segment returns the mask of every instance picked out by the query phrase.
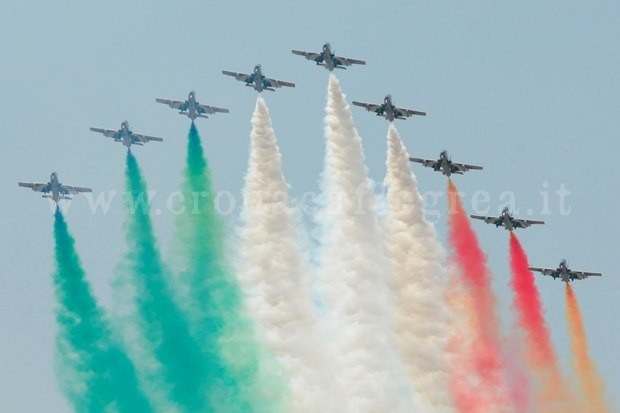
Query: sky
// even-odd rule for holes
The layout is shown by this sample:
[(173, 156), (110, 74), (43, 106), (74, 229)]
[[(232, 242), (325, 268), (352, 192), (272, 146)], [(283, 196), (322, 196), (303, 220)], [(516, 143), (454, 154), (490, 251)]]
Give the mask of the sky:
[[(6, 0), (0, 3), (0, 120), (0, 183), (4, 193), (0, 203), (0, 357), (0, 409), (13, 412), (69, 411), (54, 377), (54, 318), (52, 213), (48, 203), (16, 182), (45, 182), (55, 170), (63, 183), (118, 193), (107, 212), (92, 213), (86, 196), (78, 196), (65, 214), (88, 277), (103, 305), (110, 307), (113, 301), (110, 284), (125, 247), (123, 202), (124, 147), (89, 131), (88, 127), (117, 128), (127, 119), (134, 131), (165, 138), (134, 150), (150, 188), (156, 192), (154, 223), (165, 256), (171, 256), (175, 217), (165, 208), (169, 195), (180, 188), (189, 120), (155, 101), (155, 97), (182, 100), (194, 89), (200, 103), (229, 108), (230, 112), (197, 121), (218, 191), (224, 191), (223, 201), (234, 199), (238, 208), (248, 155), (250, 120), (256, 94), (220, 71), (248, 72), (260, 62), (267, 76), (297, 83), (297, 88), (264, 93), (283, 156), (283, 168), (294, 198), (318, 190), (324, 155), (324, 113), (328, 72), (289, 52), (293, 49), (316, 51), (328, 40), (339, 55), (368, 61), (367, 66), (336, 72), (349, 101), (379, 102), (390, 92), (397, 105), (427, 112), (429, 116), (396, 123), (411, 156), (433, 158), (446, 148), (456, 161), (483, 165), (485, 169), (454, 178), (469, 211), (494, 214), (502, 207), (502, 192), (513, 194), (520, 216), (546, 220), (546, 225), (518, 233), (533, 266), (554, 267), (564, 257), (577, 270), (604, 272), (604, 277), (575, 283), (593, 356), (611, 394), (620, 390), (618, 276), (615, 256), (620, 225), (614, 213), (618, 204), (620, 105), (620, 2), (603, 0), (593, 2), (561, 1), (394, 1), (387, 3), (363, 0), (296, 2), (285, 1), (235, 2), (194, 1), (158, 2), (113, 0), (104, 2)], [(510, 327), (513, 314), (509, 290), (508, 233), (477, 221), (474, 225), (489, 259), (505, 327)], [(387, 122), (359, 108), (351, 109), (361, 136), (371, 178), (380, 186), (385, 176)], [(554, 344), (565, 369), (570, 368), (563, 285), (556, 280), (537, 278)], [(429, 219), (434, 220), (445, 244), (445, 197), (432, 201), (447, 188), (444, 176), (414, 165), (421, 191), (427, 195)], [(234, 229), (237, 209), (224, 202), (227, 223)], [(474, 211), (473, 196), (490, 199)], [(555, 191), (565, 192), (563, 206)]]

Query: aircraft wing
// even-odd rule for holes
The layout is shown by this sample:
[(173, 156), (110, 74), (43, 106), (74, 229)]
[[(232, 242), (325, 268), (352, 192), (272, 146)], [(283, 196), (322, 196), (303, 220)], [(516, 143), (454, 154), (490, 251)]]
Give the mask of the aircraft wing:
[(539, 272), (546, 276), (551, 275), (557, 270), (544, 268), (532, 267), (527, 268), (531, 271)]
[(292, 50), (292, 53), (296, 55), (304, 56), (306, 59), (316, 61), (317, 58), (321, 56), (321, 54), (320, 53), (312, 52), (308, 52), (296, 50)]
[(497, 217), (493, 217), (474, 215), (470, 215), (471, 218), (476, 219), (482, 220), (486, 223), (492, 223), (496, 221), (497, 219)]
[(164, 99), (156, 98), (156, 102), (168, 105), (169, 106), (172, 108), (176, 109), (180, 109), (181, 107), (185, 102), (173, 100)]
[(205, 105), (199, 104), (201, 105), (197, 105), (205, 112), (211, 114), (218, 112), (221, 113), (229, 113), (229, 109), (224, 108), (220, 108), (212, 106)]
[(164, 140), (161, 138), (144, 135), (139, 134), (135, 133), (131, 133), (133, 134), (131, 135), (139, 141), (145, 143), (151, 141), (156, 141), (161, 142)]
[(366, 63), (365, 61), (361, 60), (353, 59), (344, 57), (336, 56), (335, 59), (341, 64), (347, 66), (349, 66), (353, 64), (365, 65)]
[(271, 86), (278, 88), (283, 86), (288, 87), (295, 87), (295, 84), (290, 82), (278, 80), (277, 79), (265, 78), (265, 80), (271, 84)]
[(99, 128), (95, 128), (91, 127), (90, 130), (94, 132), (101, 133), (105, 136), (108, 137), (115, 137), (118, 131), (116, 130), (103, 129)]
[(433, 167), (437, 161), (435, 160), (429, 160), (418, 158), (409, 158), (409, 161), (423, 164), (423, 166), (428, 167)]
[(426, 112), (424, 112), (413, 110), (402, 108), (396, 108), (394, 109), (395, 113), (399, 112), (403, 115), (409, 117), (415, 115), (422, 116), (426, 116)]
[(575, 271), (571, 270), (570, 273), (576, 276), (576, 278), (583, 279), (587, 278), (591, 276), (602, 276), (602, 273), (586, 272), (579, 271)]
[(251, 75), (240, 73), (227, 71), (223, 71), (221, 72), (225, 75), (231, 76), (238, 80), (239, 81), (246, 81), (249, 77), (250, 79)]
[(372, 104), (354, 101), (351, 103), (356, 106), (364, 107), (367, 110), (373, 112), (375, 112), (383, 106), (379, 104)]
[(49, 184), (45, 183), (27, 183), (19, 182), (17, 186), (29, 188), (37, 192), (49, 192)]
[(465, 172), (469, 170), (482, 170), (483, 168), (484, 167), (474, 165), (464, 164), (452, 162), (452, 165), (456, 167), (459, 170), (463, 172)]
[(89, 192), (93, 192), (91, 188), (76, 187), (76, 186), (61, 185), (61, 192), (65, 194), (69, 193), (74, 194)]
[(528, 227), (532, 225), (540, 225), (544, 224), (544, 221), (531, 220), (517, 219), (513, 218), (513, 222), (523, 227), (524, 228)]

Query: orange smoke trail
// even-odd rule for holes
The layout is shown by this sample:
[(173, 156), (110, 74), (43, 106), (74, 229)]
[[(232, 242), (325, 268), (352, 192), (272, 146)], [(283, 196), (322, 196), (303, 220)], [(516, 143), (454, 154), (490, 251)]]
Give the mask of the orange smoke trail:
[(589, 357), (587, 339), (581, 314), (576, 297), (570, 284), (566, 283), (565, 294), (566, 292), (566, 316), (568, 323), (571, 336), (571, 350), (573, 358), (573, 363), (579, 379), (582, 391), (587, 401), (590, 413), (606, 413), (610, 410), (606, 405), (604, 394), (605, 394), (603, 382), (597, 371), (594, 361)]
[[(473, 314), (467, 322), (472, 326), (467, 332), (467, 340), (462, 341), (462, 336), (455, 328), (455, 337), (450, 347), (457, 343), (460, 347), (461, 365), (470, 367), (465, 371), (472, 374), (464, 374), (462, 370), (454, 374), (451, 386), (452, 396), (460, 412), (491, 412), (501, 410), (509, 404), (505, 379), (505, 368), (500, 346), (499, 321), (496, 312), (495, 297), (491, 288), (491, 279), (485, 256), (480, 246), (463, 207), (457, 189), (449, 179), (448, 188), (448, 198), (450, 203), (449, 228), (449, 239), (453, 252), (452, 258), (459, 271), (459, 279), (462, 283), (464, 294), (468, 297), (461, 302), (468, 305), (467, 313)], [(454, 347), (448, 350), (455, 351)]]

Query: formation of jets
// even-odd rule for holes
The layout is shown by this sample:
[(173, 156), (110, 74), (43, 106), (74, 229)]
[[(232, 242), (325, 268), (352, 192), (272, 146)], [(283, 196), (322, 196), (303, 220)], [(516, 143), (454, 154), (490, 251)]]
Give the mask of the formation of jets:
[[(320, 52), (292, 50), (292, 54), (304, 57), (331, 72), (335, 69), (345, 69), (353, 65), (366, 65), (365, 61), (336, 55), (329, 43), (325, 43)], [(167, 105), (171, 108), (178, 110), (178, 114), (186, 116), (193, 122), (198, 118), (204, 118), (216, 113), (229, 113), (229, 109), (200, 104), (196, 99), (195, 91), (191, 91), (185, 101), (156, 98), (156, 102)], [(233, 77), (258, 92), (275, 90), (282, 87), (295, 87), (295, 83), (266, 77), (263, 73), (262, 66), (258, 63), (250, 74), (222, 70), (222, 74)], [(25, 187), (44, 194), (42, 198), (48, 198), (57, 203), (61, 200), (70, 200), (69, 195), (92, 191), (92, 189), (61, 184), (55, 172), (51, 174), (49, 183), (17, 183), (21, 187)], [(361, 107), (391, 122), (397, 119), (404, 120), (413, 116), (426, 116), (426, 112), (404, 108), (396, 107), (390, 95), (386, 95), (382, 104), (376, 104), (353, 101), (353, 105)], [(90, 127), (90, 130), (101, 134), (123, 144), (130, 150), (132, 145), (142, 145), (152, 141), (163, 142), (162, 138), (135, 133), (131, 130), (127, 121), (123, 121), (119, 130)], [(449, 177), (453, 174), (461, 175), (470, 170), (483, 170), (482, 166), (453, 162), (444, 149), (437, 160), (432, 160), (417, 158), (408, 158), (412, 162), (421, 164)], [(471, 218), (481, 220), (488, 224), (493, 224), (497, 227), (503, 226), (507, 231), (543, 224), (543, 221), (514, 218), (508, 208), (504, 208), (499, 216), (489, 216), (471, 215)], [(530, 267), (529, 269), (567, 282), (584, 279), (593, 276), (601, 276), (601, 273), (574, 271), (569, 269), (564, 259), (556, 269)]]

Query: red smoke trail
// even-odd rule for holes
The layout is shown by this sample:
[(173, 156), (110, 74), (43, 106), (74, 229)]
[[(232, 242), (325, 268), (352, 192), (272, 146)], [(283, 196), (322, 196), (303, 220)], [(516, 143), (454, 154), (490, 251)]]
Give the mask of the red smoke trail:
[(588, 343), (582, 318), (578, 303), (570, 284), (566, 282), (566, 315), (571, 336), (571, 350), (573, 358), (573, 363), (579, 379), (582, 391), (588, 404), (588, 411), (594, 413), (606, 413), (610, 410), (606, 405), (604, 394), (605, 392), (603, 382), (597, 371), (594, 361), (590, 357), (588, 353)]
[(454, 375), (451, 389), (458, 409), (462, 412), (491, 412), (503, 409), (508, 403), (504, 378), (504, 364), (500, 350), (499, 333), (499, 321), (496, 314), (495, 297), (491, 288), (490, 272), (486, 264), (486, 258), (479, 245), (478, 240), (471, 226), (457, 190), (453, 183), (449, 180), (448, 191), (450, 211), (449, 220), (449, 241), (453, 251), (452, 258), (457, 266), (467, 299), (461, 301), (462, 305), (471, 306), (464, 313), (471, 313), (470, 322), (471, 328), (467, 333), (470, 345), (460, 337), (455, 337), (455, 341), (466, 347), (460, 349), (462, 361), (458, 363), (469, 367), (474, 377), (465, 377), (461, 371)]
[(514, 291), (514, 306), (517, 311), (518, 322), (525, 334), (527, 359), (540, 385), (538, 389), (538, 408), (545, 412), (562, 412), (575, 411), (575, 405), (568, 398), (569, 394), (566, 389), (565, 383), (559, 369), (556, 353), (552, 345), (549, 332), (543, 314), (543, 309), (538, 290), (535, 284), (533, 274), (528, 268), (528, 259), (517, 237), (511, 231), (510, 238), (510, 260), (512, 276), (511, 286)]
[(475, 331), (472, 299), (463, 286), (463, 281), (460, 276), (451, 279), (446, 296), (446, 305), (452, 315), (452, 334), (447, 346), (447, 364), (450, 368), (450, 393), (455, 406), (459, 412), (485, 412), (488, 405), (474, 384), (477, 378), (472, 377), (471, 373), (474, 369), (473, 345), (471, 331)]

